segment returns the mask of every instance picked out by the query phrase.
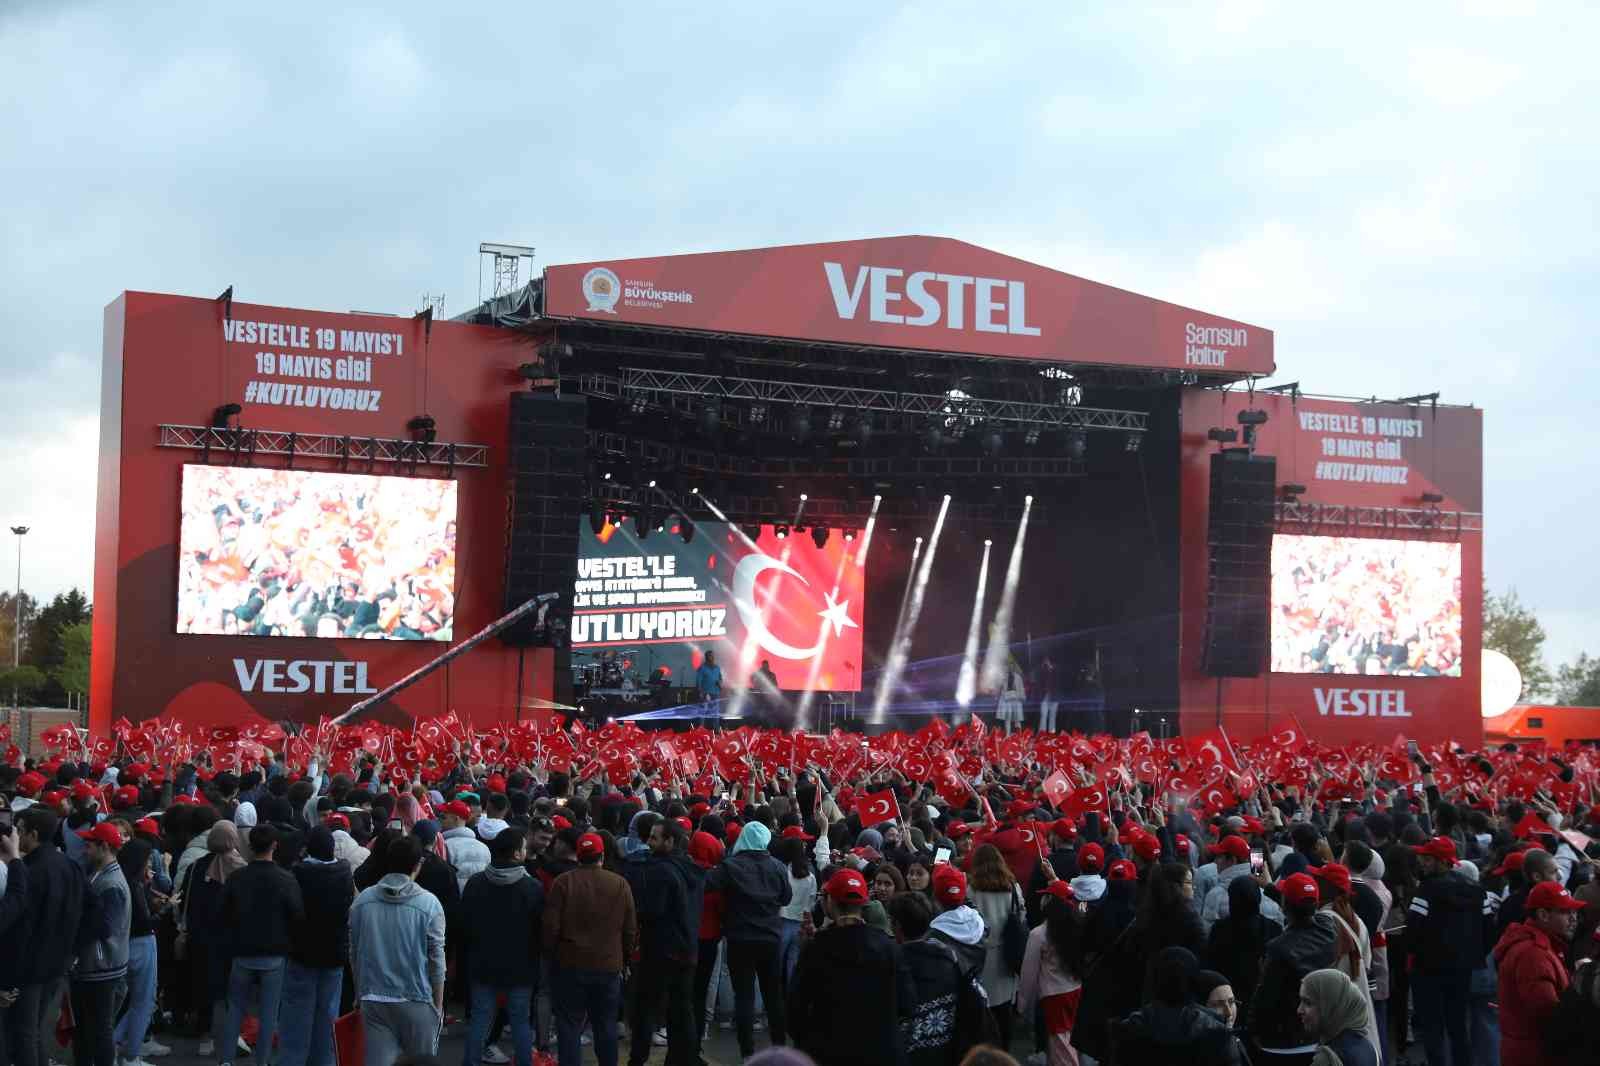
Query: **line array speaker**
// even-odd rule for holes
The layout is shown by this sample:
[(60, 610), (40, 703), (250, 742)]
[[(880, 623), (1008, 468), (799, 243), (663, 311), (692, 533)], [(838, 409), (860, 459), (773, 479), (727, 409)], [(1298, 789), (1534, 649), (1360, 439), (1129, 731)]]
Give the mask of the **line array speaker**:
[(540, 630), (537, 617), (530, 616), (501, 632), (502, 642), (514, 646), (550, 643), (549, 621), (570, 615), (577, 565), (579, 521), (584, 511), (586, 457), (587, 397), (538, 392), (518, 392), (511, 395), (508, 443), (510, 447), (504, 604), (508, 611), (539, 594), (554, 592), (561, 596), (545, 614), (546, 627)]
[(1206, 634), (1203, 650), (1203, 670), (1212, 677), (1255, 677), (1267, 667), (1270, 631), (1271, 544), (1274, 527), (1275, 459), (1239, 449), (1226, 449), (1211, 456), (1208, 537), (1208, 572)]

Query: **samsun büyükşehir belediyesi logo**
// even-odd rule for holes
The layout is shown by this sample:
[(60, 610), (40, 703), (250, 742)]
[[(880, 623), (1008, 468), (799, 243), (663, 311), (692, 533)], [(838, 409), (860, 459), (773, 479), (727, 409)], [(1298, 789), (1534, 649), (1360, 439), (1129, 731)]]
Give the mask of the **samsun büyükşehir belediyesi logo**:
[(587, 271), (582, 280), (582, 290), (587, 302), (587, 310), (615, 314), (615, 307), (622, 294), (621, 280), (613, 271), (604, 267), (597, 267)]

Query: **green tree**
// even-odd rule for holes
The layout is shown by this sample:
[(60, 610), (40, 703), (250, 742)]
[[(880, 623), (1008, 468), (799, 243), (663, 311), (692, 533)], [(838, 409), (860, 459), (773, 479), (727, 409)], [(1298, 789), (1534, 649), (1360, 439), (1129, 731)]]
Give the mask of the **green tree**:
[(48, 678), (35, 667), (26, 664), (16, 668), (6, 666), (0, 669), (0, 698), (9, 701), (14, 697), (17, 705), (26, 705), (34, 703), (39, 693), (48, 684)]
[(81, 696), (88, 692), (90, 681), (90, 658), (92, 639), (92, 625), (88, 621), (62, 629), (61, 635), (64, 657), (62, 662), (53, 675), (55, 681), (67, 692)]
[(1574, 662), (1562, 665), (1557, 672), (1554, 683), (1554, 696), (1556, 704), (1570, 706), (1600, 707), (1600, 657), (1593, 658), (1581, 652)]
[(1553, 678), (1543, 659), (1543, 650), (1546, 634), (1531, 608), (1522, 604), (1514, 588), (1499, 596), (1489, 593), (1486, 587), (1483, 614), (1483, 646), (1506, 655), (1518, 667), (1523, 679), (1523, 699), (1527, 700), (1546, 694), (1550, 689)]
[(68, 592), (59, 594), (38, 611), (31, 624), (26, 629), (23, 663), (37, 668), (46, 680), (35, 696), (42, 706), (66, 706), (67, 690), (56, 677), (66, 661), (64, 634), (66, 630), (89, 621), (92, 613), (87, 599), (81, 591), (75, 588)]
[[(17, 616), (16, 594), (11, 590), (0, 591), (0, 666), (9, 666), (13, 661), (14, 636)], [(38, 601), (24, 590), (21, 594), (22, 609), (21, 614), (22, 632), (27, 634), (39, 608)]]

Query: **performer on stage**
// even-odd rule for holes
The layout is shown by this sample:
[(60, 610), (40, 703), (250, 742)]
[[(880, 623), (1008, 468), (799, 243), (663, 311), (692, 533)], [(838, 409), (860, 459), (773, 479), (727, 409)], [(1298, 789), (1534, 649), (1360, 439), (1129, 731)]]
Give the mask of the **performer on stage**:
[(1000, 724), (1009, 734), (1022, 726), (1024, 712), (1025, 687), (1021, 668), (1014, 656), (1008, 656), (1008, 679), (1006, 687), (1000, 696), (997, 711), (997, 717)]
[(1034, 690), (1040, 701), (1039, 731), (1056, 731), (1056, 722), (1059, 700), (1058, 685), (1059, 681), (1057, 667), (1049, 656), (1045, 656), (1034, 679)]
[(696, 672), (696, 685), (701, 702), (708, 704), (721, 697), (722, 683), (723, 678), (721, 668), (716, 664), (715, 653), (708, 650), (701, 665)]

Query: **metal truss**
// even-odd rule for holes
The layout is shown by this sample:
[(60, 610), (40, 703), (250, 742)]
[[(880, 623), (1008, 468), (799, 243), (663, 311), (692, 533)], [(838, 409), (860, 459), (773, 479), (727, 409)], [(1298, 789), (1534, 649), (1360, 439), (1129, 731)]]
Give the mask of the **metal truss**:
[[(710, 497), (726, 520), (748, 527), (770, 524), (792, 525), (797, 532), (819, 525), (837, 529), (862, 529), (874, 508), (870, 497), (858, 501), (812, 495), (800, 508), (795, 498), (782, 499), (767, 495), (735, 493)], [(655, 517), (684, 513), (694, 522), (722, 521), (706, 504), (706, 500), (694, 494), (671, 494), (642, 487), (612, 486), (594, 503), (600, 511), (638, 515), (648, 508)], [(1013, 523), (1019, 521), (1025, 502), (1021, 494), (1011, 493), (1001, 496), (970, 498), (952, 496), (946, 519), (947, 525)], [(931, 494), (924, 498), (884, 495), (877, 505), (877, 522), (892, 526), (898, 523), (934, 522), (942, 505), (942, 494)], [(1033, 510), (1036, 515), (1048, 509), (1048, 500), (1036, 496)]]
[(370, 471), (378, 464), (414, 467), (487, 467), (488, 449), (486, 445), (293, 432), (247, 428), (220, 428), (160, 423), (158, 447), (199, 451), (207, 462), (213, 454), (221, 461), (250, 466), (258, 456), (285, 456), (291, 465), (299, 459), (320, 459), (338, 463), (342, 470), (359, 463)]
[(1084, 461), (1052, 456), (988, 457), (934, 455), (763, 459), (728, 451), (688, 448), (615, 432), (589, 431), (589, 454), (600, 464), (609, 459), (624, 459), (656, 474), (697, 472), (716, 478), (767, 480), (789, 478), (801, 483), (853, 480), (859, 481), (923, 479), (934, 485), (943, 480), (989, 479), (994, 480), (1083, 478), (1088, 470)]
[(964, 422), (969, 425), (1003, 423), (1049, 428), (1145, 432), (1149, 418), (1145, 412), (1010, 400), (999, 400), (953, 393), (917, 393), (892, 390), (794, 382), (622, 366), (616, 375), (588, 374), (577, 377), (578, 391), (615, 400), (638, 394), (682, 395), (731, 399), (753, 403), (784, 404), (926, 416)]
[(1322, 504), (1298, 500), (1281, 500), (1276, 506), (1276, 522), (1278, 531), (1304, 534), (1333, 535), (1341, 532), (1364, 533), (1380, 532), (1415, 539), (1457, 539), (1463, 534), (1483, 532), (1483, 517), (1481, 513), (1444, 511), (1434, 508), (1390, 508), (1348, 505)]

